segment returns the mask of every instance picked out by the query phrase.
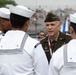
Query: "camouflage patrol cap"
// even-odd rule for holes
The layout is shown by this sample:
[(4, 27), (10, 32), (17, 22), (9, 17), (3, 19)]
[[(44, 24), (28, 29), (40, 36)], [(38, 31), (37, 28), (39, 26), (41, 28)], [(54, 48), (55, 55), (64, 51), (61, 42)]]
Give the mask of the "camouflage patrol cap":
[(60, 21), (59, 17), (56, 15), (50, 12), (49, 12), (46, 17), (45, 21), (43, 22), (51, 22), (56, 21)]

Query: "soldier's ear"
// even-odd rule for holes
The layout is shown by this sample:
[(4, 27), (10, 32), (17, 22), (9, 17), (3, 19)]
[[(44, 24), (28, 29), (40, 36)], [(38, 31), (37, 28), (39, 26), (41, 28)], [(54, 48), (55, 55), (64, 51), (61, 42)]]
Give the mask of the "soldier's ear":
[(29, 25), (29, 20), (25, 22), (25, 26), (28, 27)]
[(1, 23), (3, 27), (4, 25), (4, 19), (1, 19)]
[(23, 27), (23, 30), (24, 28), (26, 32), (27, 30), (29, 25), (29, 21), (26, 21)]
[(71, 26), (69, 28), (70, 34), (73, 34), (74, 30)]
[(26, 24), (28, 25), (29, 24), (29, 20), (25, 22), (27, 23)]

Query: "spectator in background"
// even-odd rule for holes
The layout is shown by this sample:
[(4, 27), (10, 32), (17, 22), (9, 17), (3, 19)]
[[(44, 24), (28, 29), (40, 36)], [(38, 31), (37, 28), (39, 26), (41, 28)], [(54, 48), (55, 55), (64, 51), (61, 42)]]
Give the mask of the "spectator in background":
[(53, 55), (51, 60), (50, 63), (49, 71), (49, 75), (76, 75), (76, 13), (72, 14), (70, 14), (70, 23), (69, 27), (70, 31), (70, 35), (71, 35), (73, 39), (67, 44), (66, 44), (58, 49)]
[(48, 64), (47, 59), (44, 52), (42, 47), (40, 43), (38, 43), (40, 42), (30, 37), (26, 32), (28, 28), (29, 24), (29, 21), (31, 17), (34, 13), (34, 12), (26, 7), (21, 5), (16, 5), (18, 6), (11, 6), (10, 9), (11, 12), (10, 17), (10, 21), (12, 26), (12, 30), (9, 30), (1, 40), (0, 45), (0, 75), (48, 75)]
[(42, 31), (40, 31), (38, 37), (39, 42), (41, 40), (45, 37), (45, 33)]
[(49, 12), (46, 17), (45, 22), (44, 20), (45, 24), (45, 27), (47, 35), (46, 38), (45, 38), (40, 41), (46, 54), (48, 61), (49, 62), (52, 55), (58, 48), (67, 43), (72, 39), (69, 35), (64, 34), (61, 32), (60, 31), (60, 26), (61, 28), (60, 21), (60, 20), (58, 16), (50, 12)]
[(10, 10), (4, 7), (0, 8), (0, 40), (2, 38), (5, 33), (9, 30), (11, 30), (12, 27), (9, 20), (10, 16)]

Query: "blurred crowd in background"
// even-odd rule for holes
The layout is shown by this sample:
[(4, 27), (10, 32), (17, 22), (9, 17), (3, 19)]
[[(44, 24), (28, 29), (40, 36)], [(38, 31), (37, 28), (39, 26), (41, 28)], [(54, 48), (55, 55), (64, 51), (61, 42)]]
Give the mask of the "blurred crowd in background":
[[(29, 28), (27, 31), (27, 32), (31, 37), (38, 38), (38, 35), (40, 31), (43, 31), (46, 35), (45, 27), (44, 29), (45, 24), (44, 21), (47, 14), (49, 12), (51, 12), (55, 14), (60, 17), (61, 23), (61, 30), (60, 31), (64, 33), (69, 33), (68, 25), (69, 15), (70, 14), (76, 12), (76, 9), (72, 7), (71, 8), (66, 5), (64, 9), (59, 8), (55, 10), (56, 9), (50, 9), (53, 7), (49, 6), (50, 10), (48, 11), (48, 9), (46, 10), (45, 8), (48, 6), (44, 6), (46, 7), (44, 8), (40, 5), (34, 8), (37, 8), (35, 9), (35, 13), (31, 19), (30, 23)], [(0, 0), (0, 7), (4, 7), (2, 6), (7, 7), (9, 7), (11, 5), (17, 5), (17, 4), (15, 0)], [(37, 1), (36, 4), (38, 4)], [(31, 7), (28, 8), (31, 9)], [(34, 10), (34, 9), (33, 8), (33, 10)]]
[(44, 20), (48, 12), (52, 12), (53, 13), (60, 17), (61, 23), (61, 30), (60, 31), (67, 34), (68, 33), (69, 33), (68, 25), (69, 23), (69, 14), (74, 13), (76, 10), (71, 8), (66, 7), (64, 10), (60, 9), (55, 10), (51, 10), (47, 12), (47, 11), (42, 8), (41, 9), (41, 5), (40, 7), (36, 9), (36, 12), (31, 19), (28, 31), (26, 32), (29, 34), (33, 37), (38, 37), (38, 35), (40, 31), (44, 31), (45, 35), (46, 34), (45, 27), (44, 29), (45, 23), (44, 25)]

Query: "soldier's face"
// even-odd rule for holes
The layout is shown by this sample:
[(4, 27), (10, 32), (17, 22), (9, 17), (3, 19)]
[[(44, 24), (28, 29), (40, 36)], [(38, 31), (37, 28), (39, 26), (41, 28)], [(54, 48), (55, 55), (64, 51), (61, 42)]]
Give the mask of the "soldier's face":
[(5, 19), (4, 19), (2, 24), (3, 28), (3, 32), (6, 33), (7, 31), (12, 29), (12, 27), (9, 20)]
[(41, 39), (44, 38), (44, 33), (42, 32), (40, 32), (39, 36)]
[(60, 28), (60, 22), (58, 21), (54, 21), (52, 22), (46, 22), (45, 24), (45, 28), (48, 35), (52, 37), (56, 36), (59, 32)]

